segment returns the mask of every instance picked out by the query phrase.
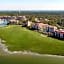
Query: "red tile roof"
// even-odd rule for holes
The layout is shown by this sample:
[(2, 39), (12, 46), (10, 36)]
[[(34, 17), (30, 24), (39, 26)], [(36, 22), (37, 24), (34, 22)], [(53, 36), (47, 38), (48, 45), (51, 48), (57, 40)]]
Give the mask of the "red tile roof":
[(56, 32), (63, 33), (64, 35), (64, 30), (62, 29), (58, 30), (56, 30)]

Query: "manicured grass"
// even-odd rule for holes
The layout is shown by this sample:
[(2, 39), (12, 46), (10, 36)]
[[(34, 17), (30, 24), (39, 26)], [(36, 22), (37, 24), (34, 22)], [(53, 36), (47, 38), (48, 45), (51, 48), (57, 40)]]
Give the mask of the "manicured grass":
[(12, 25), (5, 27), (1, 27), (0, 30), (0, 38), (4, 39), (6, 42), (5, 43), (8, 47), (8, 49), (12, 51), (19, 50), (23, 51), (24, 50), (35, 52), (37, 52), (43, 54), (51, 54), (64, 55), (64, 41), (59, 40), (48, 37), (44, 37), (40, 35), (42, 34), (36, 33), (38, 32), (31, 31), (27, 29), (17, 25)]

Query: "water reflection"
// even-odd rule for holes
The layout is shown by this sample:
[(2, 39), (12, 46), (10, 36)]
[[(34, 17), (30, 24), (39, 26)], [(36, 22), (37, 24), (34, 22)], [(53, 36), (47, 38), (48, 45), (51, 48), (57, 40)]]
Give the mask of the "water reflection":
[(8, 21), (5, 19), (0, 19), (0, 27), (5, 26), (7, 25)]

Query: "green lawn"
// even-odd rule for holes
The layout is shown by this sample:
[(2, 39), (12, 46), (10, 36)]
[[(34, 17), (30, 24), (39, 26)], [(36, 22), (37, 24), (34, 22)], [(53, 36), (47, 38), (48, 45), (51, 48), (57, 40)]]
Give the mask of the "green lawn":
[(64, 41), (62, 41), (48, 37), (44, 37), (40, 35), (42, 34), (36, 33), (38, 32), (31, 31), (25, 28), (20, 27), (22, 26), (14, 25), (10, 25), (12, 26), (2, 27), (0, 29), (0, 38), (4, 39), (6, 42), (5, 43), (8, 47), (8, 49), (12, 51), (19, 50), (23, 51), (24, 50), (35, 52), (37, 52), (43, 54), (51, 54), (64, 55)]

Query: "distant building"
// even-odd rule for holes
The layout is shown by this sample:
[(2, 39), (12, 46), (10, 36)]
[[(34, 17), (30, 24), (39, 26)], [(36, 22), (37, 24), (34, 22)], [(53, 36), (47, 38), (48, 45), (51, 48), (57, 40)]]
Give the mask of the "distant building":
[(48, 25), (47, 30), (47, 32), (55, 32), (56, 29), (57, 31), (57, 27), (55, 26)]
[(45, 19), (45, 21), (49, 21), (49, 19)]
[(27, 20), (26, 16), (22, 16), (23, 20), (26, 21)]
[(32, 23), (31, 21), (27, 21), (27, 27), (30, 27)]
[(60, 38), (64, 38), (64, 30), (63, 29), (61, 30), (56, 30), (55, 33), (55, 37)]
[(40, 22), (34, 23), (32, 21), (31, 25), (31, 29), (36, 30), (37, 30), (42, 33), (46, 33), (47, 31), (48, 24), (44, 24)]
[(47, 31), (48, 24), (38, 23), (37, 22), (38, 28), (38, 30), (41, 32), (46, 33)]
[(12, 24), (19, 24), (20, 21), (17, 19), (9, 19), (9, 23)]
[(35, 22), (39, 22), (41, 21), (37, 18), (35, 18)]

